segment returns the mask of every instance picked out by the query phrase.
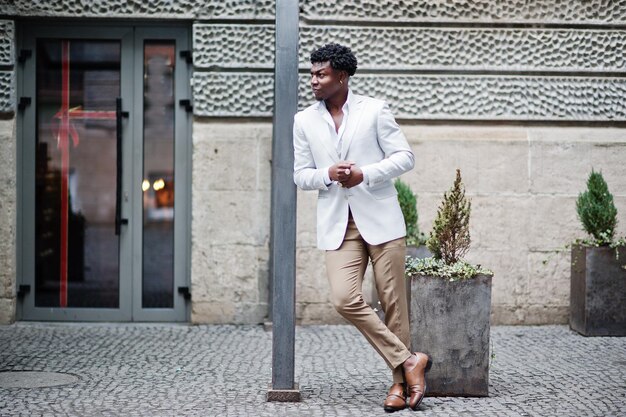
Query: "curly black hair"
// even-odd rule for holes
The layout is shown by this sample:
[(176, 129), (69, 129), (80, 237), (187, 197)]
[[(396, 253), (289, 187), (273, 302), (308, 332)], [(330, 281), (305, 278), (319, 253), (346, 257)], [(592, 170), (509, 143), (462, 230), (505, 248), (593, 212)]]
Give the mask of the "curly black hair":
[(311, 53), (310, 62), (313, 63), (330, 62), (331, 67), (336, 70), (345, 71), (351, 76), (355, 74), (357, 67), (357, 60), (350, 48), (336, 43), (330, 43), (323, 46)]

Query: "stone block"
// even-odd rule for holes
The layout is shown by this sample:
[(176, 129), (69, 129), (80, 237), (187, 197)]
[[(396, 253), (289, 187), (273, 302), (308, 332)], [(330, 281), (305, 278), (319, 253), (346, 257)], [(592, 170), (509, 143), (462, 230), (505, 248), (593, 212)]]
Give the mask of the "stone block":
[(198, 144), (194, 148), (193, 173), (195, 190), (253, 190), (257, 189), (258, 155), (258, 146), (256, 141), (240, 141), (234, 138), (229, 140), (216, 140), (204, 141)]
[(0, 325), (4, 325), (11, 324), (15, 321), (16, 317), (16, 302), (15, 298), (0, 298)]
[(466, 188), (469, 192), (475, 192), (478, 187), (478, 155), (472, 142), (460, 141), (430, 140), (426, 141), (412, 141), (411, 145), (415, 156), (415, 169), (403, 175), (403, 179), (415, 190), (422, 192), (438, 193), (442, 194), (452, 186), (455, 178), (455, 169), (460, 168)]
[(315, 248), (317, 244), (316, 218), (317, 202), (317, 192), (313, 191), (306, 191), (298, 190), (297, 195), (297, 246)]
[(576, 213), (575, 205), (576, 197), (572, 196), (562, 196), (534, 195), (530, 197), (530, 205), (529, 210), (530, 218), (528, 231), (526, 235), (528, 242), (529, 249), (533, 251), (548, 251), (560, 249), (581, 235), (582, 227)]
[[(607, 183), (610, 191), (614, 196), (619, 195), (625, 198), (626, 194), (626, 130), (624, 128), (622, 142), (615, 142), (603, 141), (603, 143), (594, 143), (591, 150), (591, 166), (597, 171), (602, 172), (603, 176)], [(585, 182), (581, 184), (579, 192), (582, 192), (586, 186), (586, 177)], [(621, 218), (626, 218), (626, 211), (622, 211), (625, 215)], [(588, 177), (590, 172), (586, 172)]]
[(236, 308), (235, 314), (234, 318), (236, 323), (241, 324), (260, 324), (266, 322), (269, 316), (268, 303), (266, 302), (259, 302), (257, 303), (237, 303)]
[(470, 222), (470, 230), (473, 249), (489, 249), (493, 250), (510, 249), (514, 251), (519, 251), (527, 247), (530, 216), (529, 211), (531, 203), (527, 195), (511, 196), (493, 195), (481, 196), (470, 197), (472, 204)]
[(468, 262), (481, 265), (487, 268), (494, 272), (492, 279), (492, 300), (493, 304), (514, 305), (527, 296), (528, 290), (528, 281), (527, 248), (515, 250), (474, 250), (465, 258)]
[(530, 188), (533, 193), (548, 194), (561, 194), (576, 195), (583, 189), (592, 166), (591, 153), (593, 146), (590, 142), (560, 141), (541, 142), (531, 139), (530, 152)]
[(335, 309), (330, 302), (316, 303), (301, 302), (297, 300), (296, 305), (296, 319), (298, 325), (321, 324), (327, 324), (331, 325), (338, 324), (346, 324), (348, 323)]
[(195, 123), (194, 130), (193, 174), (194, 190), (269, 190), (271, 186), (271, 125), (262, 124), (204, 123)]
[(223, 119), (214, 119), (208, 122), (196, 120), (193, 125), (193, 140), (194, 146), (199, 143), (206, 141), (220, 140), (227, 141), (255, 141), (261, 138), (271, 138), (272, 134), (272, 123), (255, 122), (237, 123), (230, 121), (226, 121)]
[(329, 302), (329, 286), (326, 272), (324, 251), (309, 247), (305, 248), (296, 248), (296, 298), (298, 302), (309, 303), (318, 303)]
[(256, 183), (256, 189), (269, 192), (271, 191), (272, 169), (272, 130), (267, 131), (264, 129), (259, 131), (259, 136), (256, 143), (257, 149), (257, 160)]
[[(468, 193), (522, 193), (528, 191), (528, 147), (525, 131), (517, 129), (487, 128), (468, 126), (462, 128), (454, 127), (420, 127), (410, 126), (402, 128), (416, 155), (416, 169), (404, 175), (409, 177), (409, 183), (417, 189), (424, 191), (444, 191), (451, 187), (454, 180), (454, 170), (460, 167)], [(448, 176), (452, 177), (446, 182)]]
[(223, 245), (219, 246), (209, 246), (205, 248), (192, 248), (192, 299), (194, 304), (198, 303), (217, 302), (227, 301), (235, 304), (259, 301), (259, 272), (260, 266), (267, 261), (259, 258), (259, 252), (257, 247), (250, 245)]
[(519, 305), (499, 304), (500, 303), (492, 303), (491, 322), (492, 325), (518, 325), (524, 323), (523, 319), (524, 315), (523, 311)]
[(0, 298), (12, 298), (15, 290), (16, 268), (16, 200), (17, 196), (16, 183), (15, 140), (15, 120), (0, 120)]
[(264, 191), (197, 191), (194, 186), (192, 209), (192, 242), (196, 244), (205, 241), (222, 245), (227, 244), (262, 245), (266, 244), (269, 238), (270, 194)]
[(569, 306), (570, 284), (570, 251), (564, 249), (559, 252), (532, 252), (528, 253), (528, 297), (524, 299), (525, 304), (533, 305), (560, 306)]
[(235, 303), (228, 301), (192, 301), (191, 322), (195, 324), (225, 324), (236, 323), (235, 316)]
[(567, 324), (569, 313), (569, 305), (548, 305), (526, 304), (520, 309), (521, 318), (519, 322), (525, 325), (537, 325), (560, 324)]

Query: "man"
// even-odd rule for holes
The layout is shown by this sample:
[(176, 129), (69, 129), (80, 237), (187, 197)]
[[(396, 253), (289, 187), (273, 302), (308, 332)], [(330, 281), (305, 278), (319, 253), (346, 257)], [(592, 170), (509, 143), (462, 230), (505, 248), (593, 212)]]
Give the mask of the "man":
[[(352, 93), (348, 85), (357, 68), (357, 60), (349, 48), (336, 44), (328, 44), (311, 53), (311, 86), (317, 102), (297, 114), (294, 119), (294, 181), (302, 190), (318, 190), (317, 219), (317, 246), (326, 251), (326, 265), (333, 304), (340, 314), (357, 327), (393, 371), (393, 384), (384, 403), (385, 411), (396, 411), (406, 407), (406, 393), (410, 394), (409, 405), (414, 411), (422, 401), (426, 387), (425, 374), (430, 367), (431, 360), (425, 353), (410, 353), (410, 341), (408, 311), (404, 273), (406, 228), (392, 179), (412, 169), (414, 165), (414, 156), (405, 138), (386, 104), (382, 101)], [(372, 262), (377, 290), (385, 316), (384, 324), (363, 298), (362, 283), (368, 260)]]

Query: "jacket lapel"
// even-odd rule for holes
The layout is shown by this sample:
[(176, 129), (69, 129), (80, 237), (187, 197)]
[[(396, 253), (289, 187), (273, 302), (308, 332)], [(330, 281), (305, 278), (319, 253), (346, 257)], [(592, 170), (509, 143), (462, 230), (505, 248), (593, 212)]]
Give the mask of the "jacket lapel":
[(345, 161), (346, 156), (355, 133), (359, 125), (360, 119), (363, 113), (363, 109), (364, 101), (362, 96), (358, 95), (352, 95), (352, 102), (349, 103), (349, 117), (347, 123), (346, 129), (343, 135), (343, 143), (341, 155), (341, 159)]

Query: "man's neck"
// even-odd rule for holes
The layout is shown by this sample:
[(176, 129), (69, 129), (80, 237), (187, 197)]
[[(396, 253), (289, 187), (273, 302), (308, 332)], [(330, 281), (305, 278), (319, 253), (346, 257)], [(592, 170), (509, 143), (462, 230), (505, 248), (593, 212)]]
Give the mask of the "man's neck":
[(347, 100), (348, 96), (348, 88), (338, 91), (338, 92), (324, 101), (326, 107), (329, 113), (333, 114), (341, 112), (343, 107)]

